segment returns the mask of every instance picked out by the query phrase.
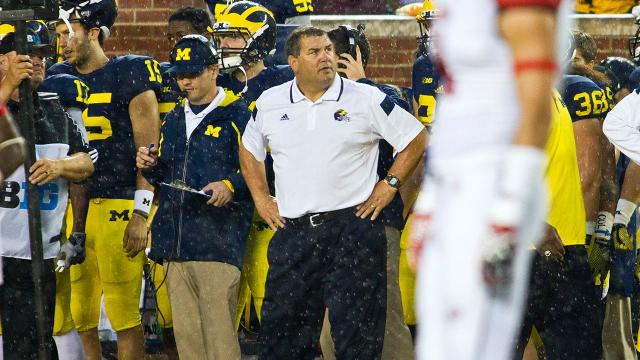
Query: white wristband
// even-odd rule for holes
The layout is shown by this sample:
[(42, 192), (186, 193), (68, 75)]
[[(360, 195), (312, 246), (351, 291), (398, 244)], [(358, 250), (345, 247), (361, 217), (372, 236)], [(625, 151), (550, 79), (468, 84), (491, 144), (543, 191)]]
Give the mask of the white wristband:
[(630, 201), (620, 198), (617, 204), (615, 217), (613, 222), (617, 224), (622, 224), (626, 226), (628, 224), (633, 213), (636, 208), (636, 204)]
[(134, 211), (137, 210), (142, 212), (147, 215), (150, 213), (151, 207), (152, 202), (154, 197), (154, 192), (147, 190), (136, 190), (134, 198)]
[(597, 238), (609, 240), (611, 237), (611, 230), (613, 226), (614, 217), (610, 212), (604, 211), (600, 211), (597, 215), (597, 219), (595, 231), (595, 237)]

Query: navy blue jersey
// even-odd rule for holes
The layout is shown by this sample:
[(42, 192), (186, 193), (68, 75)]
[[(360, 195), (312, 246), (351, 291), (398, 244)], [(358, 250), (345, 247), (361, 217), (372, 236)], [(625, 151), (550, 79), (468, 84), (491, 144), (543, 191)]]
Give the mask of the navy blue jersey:
[(62, 106), (66, 109), (71, 108), (77, 108), (81, 110), (86, 110), (89, 93), (89, 87), (81, 80), (75, 76), (67, 74), (57, 74), (46, 78), (38, 88), (38, 92), (52, 93), (56, 93)]
[(414, 63), (412, 73), (412, 87), (413, 97), (418, 105), (417, 113), (419, 121), (426, 126), (431, 126), (436, 108), (436, 100), (437, 94), (444, 92), (435, 65), (430, 58), (420, 54)]
[[(276, 66), (270, 66), (265, 69), (258, 75), (247, 82), (248, 89), (242, 96), (245, 101), (249, 106), (250, 111), (254, 109), (256, 100), (265, 91), (271, 88), (282, 84), (293, 79), (295, 75), (288, 65), (280, 65)], [(245, 83), (236, 79), (233, 75), (227, 73), (220, 76), (217, 81), (218, 85), (235, 93), (238, 94), (244, 89)]]
[(175, 78), (166, 73), (171, 64), (167, 62), (163, 62), (159, 64), (163, 82), (162, 90), (158, 96), (160, 119), (163, 120), (168, 113), (175, 108), (176, 104), (182, 101), (184, 97), (182, 92), (179, 87)]
[(105, 66), (89, 74), (81, 74), (71, 65), (66, 62), (55, 64), (47, 71), (47, 75), (70, 74), (82, 79), (91, 89), (83, 118), (91, 145), (97, 149), (100, 154), (100, 160), (90, 181), (90, 198), (105, 198), (132, 199), (136, 186), (136, 171), (135, 158), (136, 152), (129, 113), (129, 104), (134, 97), (148, 90), (152, 90), (159, 94), (163, 85), (158, 63), (152, 58), (134, 55), (112, 58)]
[(614, 104), (615, 106), (614, 94), (613, 90), (611, 86), (604, 83), (603, 82), (595, 81), (596, 85), (601, 88), (604, 92), (606, 96), (606, 99), (608, 103), (608, 107), (607, 112), (614, 108)]
[(609, 111), (609, 103), (607, 99), (606, 93), (591, 80), (587, 77), (576, 75), (565, 75), (563, 78), (563, 89), (562, 96), (563, 100), (567, 106), (573, 122), (588, 119), (601, 118)]
[[(314, 12), (313, 4), (313, 0), (252, 0), (255, 2), (265, 7), (273, 13), (276, 23), (280, 24), (284, 23), (287, 18), (304, 15), (310, 15)], [(222, 11), (227, 5), (227, 0), (205, 0), (209, 9), (214, 16)]]

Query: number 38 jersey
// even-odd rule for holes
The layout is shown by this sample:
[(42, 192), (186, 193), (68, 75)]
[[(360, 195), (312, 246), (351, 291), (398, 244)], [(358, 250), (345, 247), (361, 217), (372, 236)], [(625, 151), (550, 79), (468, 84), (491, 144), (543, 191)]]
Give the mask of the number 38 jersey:
[(71, 65), (65, 62), (55, 64), (47, 71), (47, 75), (69, 74), (77, 77), (86, 83), (90, 90), (86, 108), (83, 113), (83, 120), (88, 133), (91, 146), (95, 147), (100, 154), (100, 160), (90, 181), (90, 198), (105, 198), (132, 199), (136, 186), (136, 173), (135, 156), (136, 152), (129, 113), (129, 104), (134, 97), (148, 90), (152, 90), (158, 94), (163, 86), (158, 63), (152, 58), (134, 55), (112, 58), (105, 66), (89, 74), (81, 74)]
[(564, 89), (562, 94), (562, 98), (568, 109), (571, 116), (572, 122), (588, 119), (595, 119), (604, 118), (609, 110), (609, 103), (605, 91), (596, 85), (593, 81), (586, 77), (577, 75), (564, 75), (563, 82)]

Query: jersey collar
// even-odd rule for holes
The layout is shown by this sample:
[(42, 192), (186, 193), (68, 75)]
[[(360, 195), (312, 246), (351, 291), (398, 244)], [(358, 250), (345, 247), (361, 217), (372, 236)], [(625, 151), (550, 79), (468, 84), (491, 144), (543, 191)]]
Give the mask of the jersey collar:
[[(322, 101), (339, 101), (343, 92), (344, 86), (344, 81), (342, 77), (336, 74), (332, 84), (317, 102)], [(304, 94), (300, 91), (297, 85), (297, 77), (293, 79), (290, 88), (290, 100), (291, 104), (299, 102), (303, 100), (308, 100)]]

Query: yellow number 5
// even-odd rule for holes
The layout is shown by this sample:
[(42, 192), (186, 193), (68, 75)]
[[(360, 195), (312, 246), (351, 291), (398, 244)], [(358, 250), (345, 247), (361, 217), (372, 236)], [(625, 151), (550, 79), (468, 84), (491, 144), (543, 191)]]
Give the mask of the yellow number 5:
[(293, 0), (293, 4), (294, 4), (298, 13), (304, 13), (309, 11), (313, 11), (314, 9), (313, 10), (312, 0)]
[(418, 99), (418, 119), (424, 126), (428, 126), (432, 125), (433, 117), (435, 112), (436, 106), (436, 97), (429, 95), (420, 95)]

